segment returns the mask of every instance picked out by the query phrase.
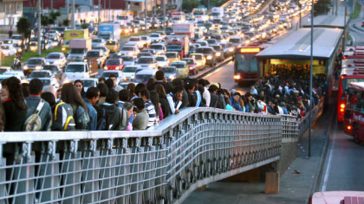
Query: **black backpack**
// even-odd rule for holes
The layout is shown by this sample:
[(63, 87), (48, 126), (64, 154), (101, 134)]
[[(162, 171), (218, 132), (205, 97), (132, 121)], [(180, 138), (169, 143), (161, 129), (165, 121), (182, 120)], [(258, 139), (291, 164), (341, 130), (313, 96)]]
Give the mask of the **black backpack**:
[(120, 112), (119, 108), (115, 105), (109, 105), (103, 104), (100, 106), (98, 124), (97, 130), (118, 130), (120, 126)]

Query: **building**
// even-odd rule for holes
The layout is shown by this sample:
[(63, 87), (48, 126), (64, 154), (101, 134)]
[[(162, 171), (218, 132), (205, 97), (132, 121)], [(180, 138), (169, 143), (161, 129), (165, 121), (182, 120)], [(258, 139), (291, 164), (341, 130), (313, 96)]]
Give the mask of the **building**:
[(7, 29), (15, 27), (17, 22), (19, 18), (23, 16), (23, 1), (25, 0), (0, 0), (0, 26)]

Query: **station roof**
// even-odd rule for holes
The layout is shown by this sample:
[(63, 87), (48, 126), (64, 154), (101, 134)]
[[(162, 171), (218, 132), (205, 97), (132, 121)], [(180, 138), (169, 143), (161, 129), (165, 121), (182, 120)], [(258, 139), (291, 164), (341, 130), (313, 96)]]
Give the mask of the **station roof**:
[[(266, 58), (303, 59), (308, 59), (310, 56), (310, 28), (302, 28), (298, 30), (290, 33), (286, 36), (278, 41), (274, 44), (265, 49), (258, 54), (258, 58)], [(337, 47), (342, 35), (342, 29), (322, 28), (314, 28), (313, 40), (313, 58), (323, 58), (327, 59), (330, 58)]]
[(358, 90), (363, 91), (364, 91), (364, 82), (351, 82), (349, 86)]
[[(314, 17), (314, 27), (319, 27), (334, 28), (338, 28), (343, 29), (345, 20), (343, 15), (322, 15)], [(308, 14), (308, 16), (303, 18), (302, 21), (302, 27), (310, 27), (311, 25), (310, 17)], [(346, 18), (346, 24), (349, 20), (349, 17)]]

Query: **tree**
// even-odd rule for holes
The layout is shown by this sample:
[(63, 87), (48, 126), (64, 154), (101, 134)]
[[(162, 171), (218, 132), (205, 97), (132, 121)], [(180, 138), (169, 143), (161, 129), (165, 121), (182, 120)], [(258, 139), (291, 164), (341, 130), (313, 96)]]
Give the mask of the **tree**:
[(193, 0), (183, 0), (182, 7), (182, 9), (187, 11), (190, 12), (193, 10), (191, 9), (198, 7), (199, 3), (199, 1)]
[(63, 25), (66, 27), (68, 27), (70, 22), (68, 19), (64, 19), (63, 21)]
[(18, 22), (16, 26), (17, 28), (17, 32), (22, 35), (24, 39), (29, 38), (31, 33), (31, 25), (27, 18), (23, 17), (21, 17)]
[(331, 1), (329, 0), (318, 0), (318, 1), (314, 6), (314, 13), (315, 17), (316, 15), (327, 14), (330, 10), (331, 5)]

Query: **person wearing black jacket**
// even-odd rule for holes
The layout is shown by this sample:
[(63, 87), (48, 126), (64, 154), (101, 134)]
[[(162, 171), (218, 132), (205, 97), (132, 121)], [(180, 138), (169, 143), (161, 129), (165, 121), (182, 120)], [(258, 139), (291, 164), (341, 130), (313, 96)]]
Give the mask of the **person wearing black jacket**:
[(159, 96), (159, 102), (160, 102), (163, 113), (163, 118), (165, 118), (170, 115), (172, 114), (171, 111), (167, 98), (167, 95), (165, 90), (162, 84), (156, 84), (155, 87), (155, 89)]

